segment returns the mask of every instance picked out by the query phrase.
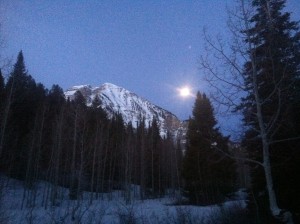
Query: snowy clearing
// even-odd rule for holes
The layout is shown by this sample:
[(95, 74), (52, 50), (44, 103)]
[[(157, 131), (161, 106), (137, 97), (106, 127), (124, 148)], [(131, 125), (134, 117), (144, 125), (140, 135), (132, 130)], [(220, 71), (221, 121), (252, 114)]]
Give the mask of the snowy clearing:
[(33, 189), (24, 191), (23, 182), (11, 179), (1, 178), (2, 194), (0, 212), (0, 223), (11, 223), (15, 224), (22, 223), (39, 223), (37, 224), (52, 223), (105, 223), (109, 224), (128, 223), (156, 224), (163, 223), (208, 223), (206, 224), (219, 223), (218, 218), (221, 213), (234, 211), (237, 209), (245, 208), (246, 205), (243, 194), (238, 195), (238, 199), (218, 205), (210, 206), (189, 206), (185, 205), (179, 206), (175, 206), (176, 199), (170, 197), (166, 197), (158, 199), (139, 200), (135, 199), (126, 204), (121, 191), (100, 194), (99, 199), (95, 199), (90, 202), (91, 192), (84, 192), (80, 200), (68, 200), (68, 189), (59, 187), (57, 192), (58, 196), (55, 205), (51, 205), (50, 200), (47, 204), (47, 189), (50, 189), (52, 185), (46, 182), (39, 182)]

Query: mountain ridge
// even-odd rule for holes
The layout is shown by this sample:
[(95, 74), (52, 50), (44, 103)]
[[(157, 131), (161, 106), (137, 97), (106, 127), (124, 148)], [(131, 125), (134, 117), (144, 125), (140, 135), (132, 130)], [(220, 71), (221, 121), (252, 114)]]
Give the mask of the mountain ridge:
[(80, 91), (86, 100), (87, 105), (90, 106), (94, 98), (98, 96), (102, 103), (101, 107), (104, 109), (110, 118), (112, 117), (114, 113), (120, 113), (127, 125), (130, 121), (135, 129), (140, 121), (144, 120), (147, 128), (151, 123), (154, 118), (157, 120), (160, 130), (160, 134), (163, 138), (169, 133), (176, 138), (182, 131), (182, 122), (178, 119), (176, 115), (165, 109), (152, 103), (148, 100), (124, 88), (111, 83), (105, 83), (97, 87), (93, 87), (90, 85), (77, 85), (70, 88), (65, 92), (65, 97), (68, 99), (73, 100), (77, 91)]

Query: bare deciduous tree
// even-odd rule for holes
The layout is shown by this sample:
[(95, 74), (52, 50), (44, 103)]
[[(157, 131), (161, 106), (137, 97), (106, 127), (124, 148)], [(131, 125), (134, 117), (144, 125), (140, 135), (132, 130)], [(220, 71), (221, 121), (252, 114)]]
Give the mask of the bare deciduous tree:
[[(201, 68), (205, 75), (205, 80), (209, 83), (213, 90), (213, 99), (229, 111), (239, 106), (241, 98), (250, 93), (253, 97), (252, 101), (254, 110), (249, 112), (257, 124), (255, 131), (261, 143), (262, 149), (261, 161), (250, 159), (244, 159), (249, 162), (253, 162), (259, 165), (263, 168), (269, 200), (269, 208), (273, 216), (286, 223), (293, 223), (292, 216), (290, 212), (280, 209), (277, 202), (277, 198), (274, 190), (270, 156), (270, 145), (274, 143), (273, 138), (276, 134), (282, 121), (284, 103), (285, 93), (287, 87), (282, 84), (286, 74), (282, 72), (281, 78), (275, 77), (274, 66), (268, 81), (272, 83), (272, 88), (268, 94), (263, 95), (260, 90), (261, 86), (261, 80), (258, 80), (260, 69), (258, 65), (259, 59), (257, 52), (259, 44), (254, 41), (250, 41), (257, 37), (255, 33), (251, 32), (255, 27), (252, 20), (255, 12), (255, 8), (251, 2), (246, 0), (240, 0), (237, 9), (230, 12), (228, 27), (232, 35), (229, 45), (221, 37), (213, 38), (207, 34), (206, 30), (204, 30), (204, 36), (206, 43), (206, 55), (200, 56), (200, 62)], [(273, 99), (276, 105), (275, 110), (272, 114), (271, 118), (267, 117), (263, 110), (270, 99)], [(245, 64), (250, 67), (248, 73), (248, 77), (245, 77)], [(270, 1), (266, 0), (266, 12), (270, 12), (269, 5)], [(254, 128), (254, 125), (247, 128)], [(273, 55), (271, 53), (271, 62)]]

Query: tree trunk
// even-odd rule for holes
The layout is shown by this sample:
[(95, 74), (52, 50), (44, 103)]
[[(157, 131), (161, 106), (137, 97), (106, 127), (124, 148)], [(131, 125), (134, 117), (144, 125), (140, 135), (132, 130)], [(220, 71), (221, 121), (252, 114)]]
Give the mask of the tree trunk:
[(76, 176), (76, 156), (77, 138), (77, 129), (78, 111), (78, 105), (75, 110), (74, 126), (73, 135), (73, 143), (71, 161), (71, 176), (69, 192), (69, 198), (72, 200), (77, 199), (77, 192), (76, 185), (78, 184), (76, 180), (77, 177)]
[[(252, 82), (254, 95), (255, 99), (256, 109), (257, 110), (256, 115), (259, 126), (259, 130), (262, 142), (263, 148), (263, 165), (264, 173), (266, 180), (267, 189), (269, 198), (269, 204), (271, 212), (274, 217), (278, 219), (278, 217), (282, 211), (277, 204), (277, 200), (275, 192), (273, 188), (273, 180), (271, 168), (269, 149), (269, 143), (270, 139), (267, 135), (267, 132), (263, 118), (262, 107), (262, 101), (263, 101), (260, 97), (258, 89), (256, 62), (254, 52), (254, 46), (253, 48), (249, 42), (250, 56), (252, 67)], [(290, 212), (284, 212), (285, 220), (281, 220), (286, 223), (293, 224), (292, 218)], [(247, 21), (246, 22), (246, 27), (249, 28)], [(249, 38), (250, 38), (250, 34), (247, 34)]]
[(7, 126), (8, 118), (9, 118), (10, 108), (13, 100), (14, 82), (14, 78), (12, 84), (12, 85), (10, 89), (9, 95), (7, 99), (5, 108), (3, 116), (2, 125), (0, 131), (1, 131), (0, 134), (0, 158), (1, 160), (3, 150), (4, 140), (5, 135)]

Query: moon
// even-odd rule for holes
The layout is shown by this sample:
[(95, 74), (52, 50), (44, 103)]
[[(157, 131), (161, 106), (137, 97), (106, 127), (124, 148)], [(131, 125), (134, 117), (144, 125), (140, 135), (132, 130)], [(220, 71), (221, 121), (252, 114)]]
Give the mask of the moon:
[(179, 89), (180, 96), (185, 97), (187, 97), (191, 95), (191, 91), (189, 87), (183, 87)]

